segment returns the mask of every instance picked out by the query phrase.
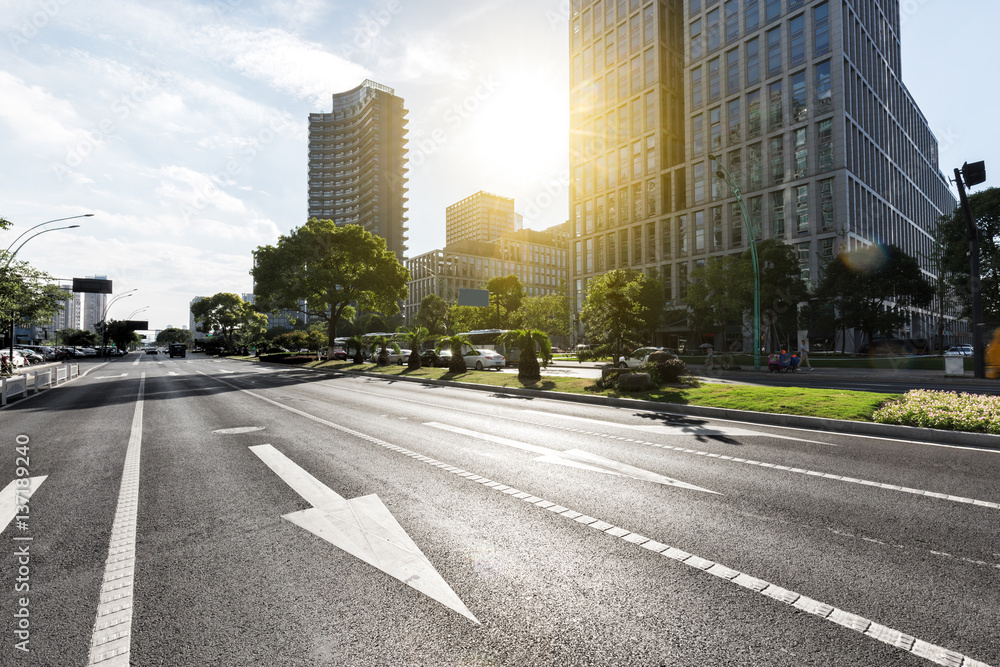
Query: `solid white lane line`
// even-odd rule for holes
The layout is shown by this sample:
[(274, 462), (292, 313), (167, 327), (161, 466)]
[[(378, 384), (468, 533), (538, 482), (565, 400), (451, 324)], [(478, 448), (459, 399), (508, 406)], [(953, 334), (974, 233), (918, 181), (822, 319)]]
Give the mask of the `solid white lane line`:
[[(676, 446), (626, 438), (608, 434), (561, 426), (547, 422), (543, 424), (533, 423), (533, 424), (575, 433), (634, 443), (651, 447), (726, 461), (799, 474), (825, 479), (869, 486), (876, 488), (995, 509), (1000, 509), (1000, 503), (969, 498), (862, 479), (781, 465)], [(563, 416), (531, 411), (523, 411), (539, 416)], [(597, 422), (612, 427), (622, 427), (622, 425), (612, 422)], [(570, 418), (591, 421), (584, 418)]]
[(777, 601), (781, 602), (876, 640), (948, 667), (991, 667), (986, 664), (843, 610), (839, 609), (709, 560), (691, 554), (589, 516), (424, 455), (353, 430), (277, 402), (206, 373), (201, 374), (282, 409), (422, 462), (486, 487), (525, 501), (536, 506), (696, 568)]
[(11, 481), (0, 493), (0, 532), (3, 532), (18, 513), (19, 507), (26, 505), (30, 497), (46, 479), (48, 476), (37, 476), (33, 477), (22, 477)]
[(137, 512), (138, 508), (139, 469), (142, 432), (143, 404), (145, 373), (141, 373), (138, 393), (125, 460), (118, 502), (113, 522), (108, 554), (92, 637), (89, 665), (127, 667), (130, 663), (130, 652)]

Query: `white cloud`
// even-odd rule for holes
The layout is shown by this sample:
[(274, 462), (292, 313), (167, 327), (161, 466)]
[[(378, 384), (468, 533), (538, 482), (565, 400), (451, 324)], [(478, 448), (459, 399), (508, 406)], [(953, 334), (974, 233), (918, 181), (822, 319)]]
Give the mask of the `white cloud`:
[(70, 103), (54, 95), (41, 86), (29, 84), (8, 72), (0, 71), (0, 120), (10, 127), (11, 135), (19, 141), (46, 152), (64, 148), (82, 137), (81, 119)]

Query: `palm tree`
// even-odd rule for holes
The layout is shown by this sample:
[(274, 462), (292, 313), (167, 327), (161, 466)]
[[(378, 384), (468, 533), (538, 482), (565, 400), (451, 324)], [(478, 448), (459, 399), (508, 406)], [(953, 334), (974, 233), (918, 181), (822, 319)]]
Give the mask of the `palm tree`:
[(537, 381), (541, 379), (538, 357), (539, 352), (546, 364), (551, 357), (551, 344), (548, 336), (545, 332), (535, 329), (508, 330), (498, 336), (497, 343), (504, 345), (509, 349), (516, 348), (519, 354), (518, 361), (518, 379), (522, 381)]
[(443, 337), (439, 339), (437, 349), (439, 350), (447, 346), (451, 352), (451, 359), (448, 369), (450, 373), (461, 374), (468, 371), (462, 352), (463, 344), (471, 348), (474, 347), (471, 340), (466, 336), (459, 334), (453, 334), (455, 335)]
[(402, 337), (410, 351), (407, 367), (412, 370), (421, 368), (420, 347), (430, 336), (428, 329), (422, 325), (409, 329), (402, 327), (396, 330)]
[(349, 349), (353, 348), (355, 352), (353, 359), (353, 363), (358, 364), (362, 363), (364, 360), (364, 355), (363, 350), (365, 343), (364, 338), (362, 334), (356, 334), (347, 339), (346, 346)]
[(391, 345), (398, 355), (400, 352), (399, 344), (388, 336), (373, 336), (368, 339), (371, 344), (378, 346), (379, 351), (376, 360), (377, 365), (384, 366), (389, 364), (388, 350)]

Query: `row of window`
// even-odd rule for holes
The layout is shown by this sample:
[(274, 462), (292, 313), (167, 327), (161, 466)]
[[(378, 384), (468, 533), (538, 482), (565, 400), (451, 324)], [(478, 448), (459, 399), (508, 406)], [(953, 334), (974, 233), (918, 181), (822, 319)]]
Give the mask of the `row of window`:
[[(747, 223), (756, 237), (782, 240), (835, 231), (833, 178), (795, 186), (790, 191), (780, 190), (746, 199), (747, 217), (745, 221), (737, 202), (630, 227), (574, 241), (575, 267), (578, 275), (604, 272), (616, 268), (666, 261), (677, 258), (744, 247), (747, 239)], [(809, 197), (812, 188), (816, 199)], [(785, 201), (791, 193), (790, 205)]]
[(655, 7), (651, 4), (644, 9), (641, 15), (636, 14), (642, 4), (640, 0), (605, 0), (596, 2), (591, 7), (584, 10), (581, 16), (579, 11), (574, 10), (571, 26), (571, 43), (574, 50), (596, 38), (601, 38), (607, 30), (606, 40), (612, 42), (617, 38), (620, 53), (625, 52), (630, 48), (635, 52), (642, 44), (651, 45), (656, 37)]
[[(699, 18), (689, 23), (690, 57), (692, 62), (700, 60), (704, 55), (714, 53), (724, 45), (736, 42), (739, 38), (739, 19), (738, 4), (736, 0), (729, 0), (725, 6), (725, 40), (720, 27), (720, 7), (708, 12), (704, 19)], [(746, 44), (748, 63), (752, 62), (754, 68), (759, 69), (761, 56), (765, 57), (764, 64), (768, 77), (781, 72), (783, 53), (782, 26), (767, 30), (762, 36), (748, 40)], [(807, 53), (806, 34), (807, 11), (789, 19), (786, 25), (789, 66), (795, 67), (805, 62)], [(815, 6), (812, 11), (812, 44), (814, 57), (820, 57), (830, 51), (830, 26), (828, 1)], [(749, 34), (760, 25), (752, 22), (747, 14), (745, 34)]]

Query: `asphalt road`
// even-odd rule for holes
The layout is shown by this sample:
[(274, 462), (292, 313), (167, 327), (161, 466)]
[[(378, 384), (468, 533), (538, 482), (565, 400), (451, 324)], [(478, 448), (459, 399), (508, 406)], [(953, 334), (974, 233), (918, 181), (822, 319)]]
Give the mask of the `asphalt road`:
[(1000, 665), (1000, 548), (996, 528), (1000, 514), (1000, 452), (689, 418), (658, 413), (193, 357), (132, 356), (83, 366), (86, 376), (3, 409), (0, 486), (33, 477), (28, 512), (4, 518), (0, 665), (84, 665), (100, 655), (118, 654), (97, 664), (172, 665), (928, 665)]

